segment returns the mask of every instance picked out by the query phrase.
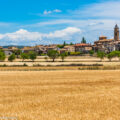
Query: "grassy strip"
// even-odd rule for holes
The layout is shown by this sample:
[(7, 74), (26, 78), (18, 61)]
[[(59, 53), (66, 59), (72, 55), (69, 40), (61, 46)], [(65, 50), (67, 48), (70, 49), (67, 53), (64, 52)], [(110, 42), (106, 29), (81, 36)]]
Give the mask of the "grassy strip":
[(103, 67), (97, 66), (90, 66), (86, 67), (79, 67), (78, 70), (120, 70), (120, 66), (101, 66)]
[[(45, 66), (48, 67), (52, 67), (53, 66), (57, 67), (66, 66), (64, 67), (71, 66), (103, 66), (103, 64), (99, 64), (95, 63), (97, 64), (71, 64), (65, 65), (67, 64), (54, 65), (47, 65)], [(33, 67), (44, 67), (45, 65), (35, 64), (34, 63)]]
[(42, 67), (0, 67), (0, 71), (50, 71), (65, 70), (120, 70), (120, 66), (56, 66), (52, 67), (54, 66), (48, 67), (44, 67), (46, 66)]

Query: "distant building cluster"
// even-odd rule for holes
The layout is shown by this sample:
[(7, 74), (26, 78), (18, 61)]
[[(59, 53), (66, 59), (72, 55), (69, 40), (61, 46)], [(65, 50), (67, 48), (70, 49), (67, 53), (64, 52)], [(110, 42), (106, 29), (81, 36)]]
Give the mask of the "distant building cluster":
[(120, 49), (120, 45), (119, 32), (119, 28), (117, 24), (114, 29), (114, 39), (107, 39), (107, 37), (105, 36), (100, 36), (98, 41), (95, 41), (93, 47), (94, 50), (96, 51), (100, 50), (98, 51), (102, 51), (106, 53), (107, 53), (117, 50), (119, 51)]
[[(45, 45), (40, 45), (32, 46), (21, 48), (21, 51), (25, 53), (29, 53), (29, 51), (33, 51), (40, 55), (41, 54), (48, 54), (46, 53), (50, 50), (56, 50), (60, 53), (67, 52), (72, 53), (70, 52), (74, 52), (89, 53), (92, 49), (95, 52), (99, 51), (103, 51), (103, 52), (107, 53), (117, 50), (119, 51), (120, 49), (120, 44), (119, 33), (119, 29), (118, 25), (115, 25), (114, 32), (114, 38), (112, 39), (107, 39), (107, 37), (105, 36), (100, 36), (98, 41), (95, 41), (93, 45), (85, 43), (81, 43), (73, 44), (71, 45), (67, 44), (62, 47), (58, 47), (63, 45), (61, 44)], [(10, 47), (6, 48), (0, 47), (0, 49), (2, 49), (5, 53), (6, 55), (10, 55), (16, 51), (20, 49), (16, 47)]]
[[(70, 52), (75, 52), (88, 53), (91, 49), (92, 51), (92, 45), (90, 44), (82, 43), (78, 43), (80, 44), (66, 45), (62, 48), (58, 47), (63, 45), (61, 44), (46, 45), (40, 45), (32, 46), (21, 48), (21, 51), (25, 53), (30, 53), (28, 52), (33, 51), (37, 53), (38, 55), (43, 54), (47, 54), (48, 51), (52, 50), (56, 50), (60, 53), (67, 52), (72, 53)], [(20, 49), (16, 47), (12, 47), (4, 48), (0, 47), (0, 49), (2, 49), (5, 53), (6, 55), (10, 55), (16, 51)]]

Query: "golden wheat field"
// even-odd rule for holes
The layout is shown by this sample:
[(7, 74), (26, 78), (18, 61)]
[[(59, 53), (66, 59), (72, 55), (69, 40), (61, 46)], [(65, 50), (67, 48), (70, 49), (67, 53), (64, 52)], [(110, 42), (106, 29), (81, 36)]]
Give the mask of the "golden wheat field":
[(13, 71), (1, 71), (0, 74), (0, 117), (4, 116), (9, 117), (16, 117), (20, 120), (120, 120), (120, 71), (111, 71), (84, 71), (72, 70), (70, 71), (26, 71), (16, 72), (18, 71), (11, 72)]

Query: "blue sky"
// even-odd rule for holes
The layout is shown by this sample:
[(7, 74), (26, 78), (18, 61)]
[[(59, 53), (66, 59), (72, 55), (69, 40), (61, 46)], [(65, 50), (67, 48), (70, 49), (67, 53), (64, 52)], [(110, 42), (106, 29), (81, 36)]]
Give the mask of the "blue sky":
[(70, 42), (78, 43), (82, 40), (83, 35), (89, 43), (93, 43), (96, 39), (97, 40), (100, 35), (105, 35), (112, 39), (113, 35), (113, 29), (115, 25), (116, 24), (120, 25), (120, 15), (118, 11), (120, 11), (120, 0), (112, 1), (114, 0), (0, 0), (0, 44), (3, 45), (29, 45), (44, 44), (63, 43), (63, 41)]
[(42, 14), (44, 12), (42, 11), (49, 10), (53, 10), (57, 9), (62, 10), (62, 14), (66, 14), (68, 10), (75, 10), (80, 7), (83, 7), (83, 5), (90, 4), (94, 2), (97, 2), (97, 0), (90, 0), (92, 1), (88, 0), (1, 0), (0, 3), (0, 11), (3, 11), (1, 12), (0, 13), (0, 21), (9, 22), (20, 22), (35, 21), (44, 20), (48, 20), (45, 16), (41, 17), (36, 15), (38, 14)]

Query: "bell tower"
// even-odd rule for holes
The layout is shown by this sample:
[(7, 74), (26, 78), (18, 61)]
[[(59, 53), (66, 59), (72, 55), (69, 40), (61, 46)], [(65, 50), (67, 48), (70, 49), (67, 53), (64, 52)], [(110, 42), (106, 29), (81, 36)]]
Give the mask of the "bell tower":
[(114, 40), (117, 41), (119, 40), (119, 28), (117, 24), (116, 23), (114, 30)]

